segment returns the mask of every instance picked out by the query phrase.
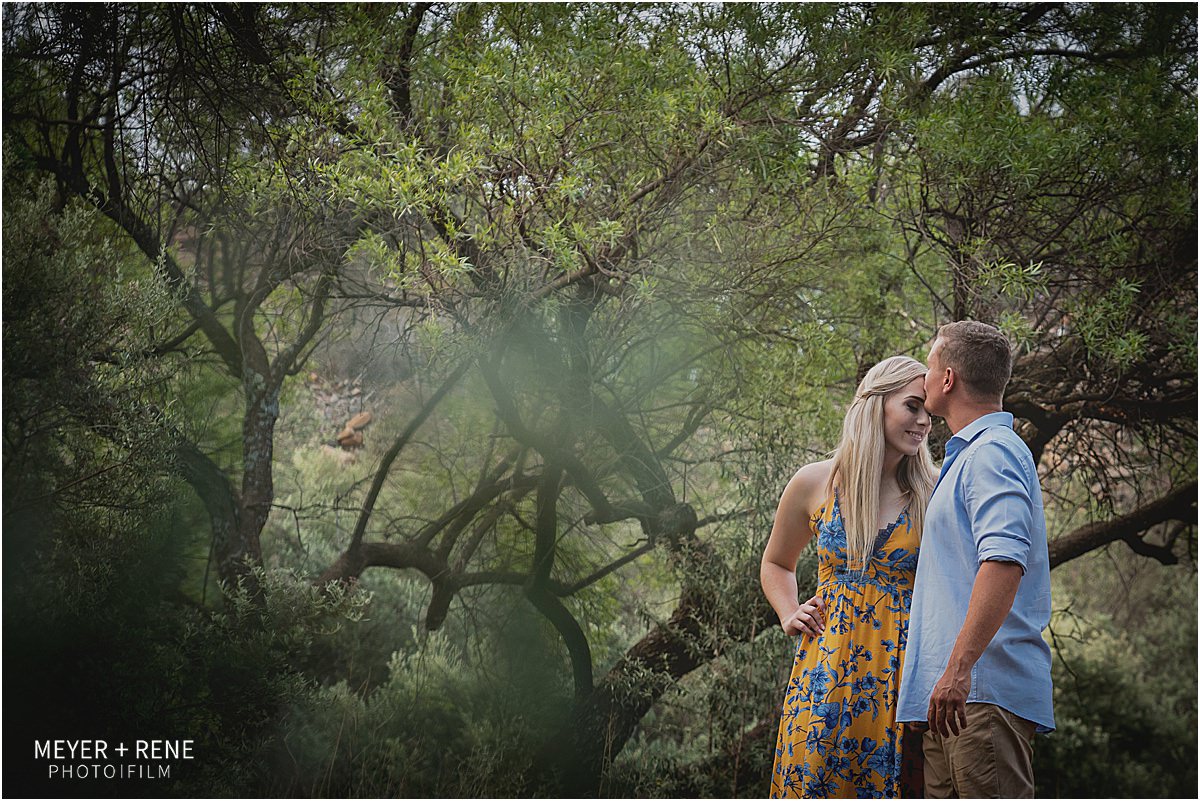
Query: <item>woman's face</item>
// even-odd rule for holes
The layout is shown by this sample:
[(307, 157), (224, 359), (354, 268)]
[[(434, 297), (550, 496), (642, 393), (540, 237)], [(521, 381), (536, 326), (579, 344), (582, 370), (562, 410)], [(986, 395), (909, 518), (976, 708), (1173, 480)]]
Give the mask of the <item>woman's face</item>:
[(924, 387), (924, 377), (917, 377), (900, 389), (891, 393), (884, 398), (884, 430), (886, 447), (891, 451), (910, 456), (915, 455), (928, 434), (930, 427), (930, 417), (924, 406), (926, 395)]

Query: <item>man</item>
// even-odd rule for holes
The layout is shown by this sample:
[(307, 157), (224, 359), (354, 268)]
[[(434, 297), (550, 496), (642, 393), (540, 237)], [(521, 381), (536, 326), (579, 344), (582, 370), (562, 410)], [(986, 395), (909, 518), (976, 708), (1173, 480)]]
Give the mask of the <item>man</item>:
[(1002, 411), (1003, 392), (1011, 374), (1012, 357), (1009, 342), (996, 327), (965, 320), (941, 327), (928, 355), (925, 404), (929, 413), (945, 418), (953, 436), (947, 444), (942, 471), (927, 510), (916, 577), (898, 707), (898, 720), (929, 726), (923, 738), (926, 797), (1033, 798), (1034, 785), (1031, 758), (1033, 733), (1053, 730), (1050, 649), (1041, 637), (1051, 613), (1049, 566), (1043, 506), (1035, 463), (1027, 446), (1013, 431), (1013, 415)]

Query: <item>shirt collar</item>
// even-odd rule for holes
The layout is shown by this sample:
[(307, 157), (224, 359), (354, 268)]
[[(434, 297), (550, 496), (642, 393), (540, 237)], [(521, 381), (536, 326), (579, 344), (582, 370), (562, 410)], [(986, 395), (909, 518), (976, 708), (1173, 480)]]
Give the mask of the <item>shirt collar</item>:
[(969, 443), (985, 430), (989, 428), (1003, 425), (1009, 428), (1013, 428), (1014, 416), (1010, 413), (1001, 411), (983, 415), (966, 426), (951, 438), (961, 440), (963, 444)]

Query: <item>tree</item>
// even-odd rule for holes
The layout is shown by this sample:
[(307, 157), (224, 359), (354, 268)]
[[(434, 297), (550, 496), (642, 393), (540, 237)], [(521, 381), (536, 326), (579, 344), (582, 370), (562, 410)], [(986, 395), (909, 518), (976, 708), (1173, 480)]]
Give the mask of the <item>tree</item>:
[[(335, 554), (312, 578), (331, 592), (375, 568), (417, 571), (429, 580), (425, 627), (441, 628), (455, 604), (518, 589), (557, 635), (570, 668), (572, 710), (535, 756), (538, 780), (588, 794), (668, 687), (773, 625), (752, 567), (783, 472), (829, 443), (845, 388), (879, 357), (920, 348), (940, 322), (971, 315), (1003, 324), (1025, 348), (1007, 399), (1065, 510), (1093, 480), (1102, 490), (1091, 521), (1055, 518), (1057, 562), (1117, 540), (1166, 561), (1194, 539), (1195, 353), (1189, 287), (1195, 283), (1194, 120), (1194, 10), (1180, 7), (1005, 6), (457, 6), (420, 3), (406, 6), (20, 7), (6, 34), (5, 147), (21, 166), (54, 176), (60, 196), (90, 202), (139, 249), (175, 301), (175, 328), (138, 346), (169, 361), (182, 350), (238, 399), (241, 435), (232, 450), (206, 424), (181, 419), (173, 435), (175, 464), (208, 509), (218, 574), (229, 588), (254, 583), (276, 498), (276, 429), (285, 388), (315, 350), (364, 313), (393, 328), (414, 372), (402, 396), (411, 409), (374, 466), (338, 493), (353, 500), (353, 529), (325, 528)], [(598, 665), (587, 613), (620, 574), (648, 562), (673, 577), (672, 611), (652, 621), (612, 664)], [(420, 464), (421, 436), (451, 419), (457, 429), (440, 492), (402, 467)], [(1154, 104), (1156, 126), (1111, 99)], [(318, 522), (339, 511), (337, 504), (304, 512)]]

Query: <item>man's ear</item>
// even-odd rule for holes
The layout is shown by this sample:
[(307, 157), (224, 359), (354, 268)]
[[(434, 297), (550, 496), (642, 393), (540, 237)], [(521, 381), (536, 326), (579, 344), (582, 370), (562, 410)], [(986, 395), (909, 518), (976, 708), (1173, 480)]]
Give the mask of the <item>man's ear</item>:
[(944, 371), (943, 380), (943, 394), (949, 394), (957, 385), (957, 378), (954, 372), (953, 368), (947, 367)]

